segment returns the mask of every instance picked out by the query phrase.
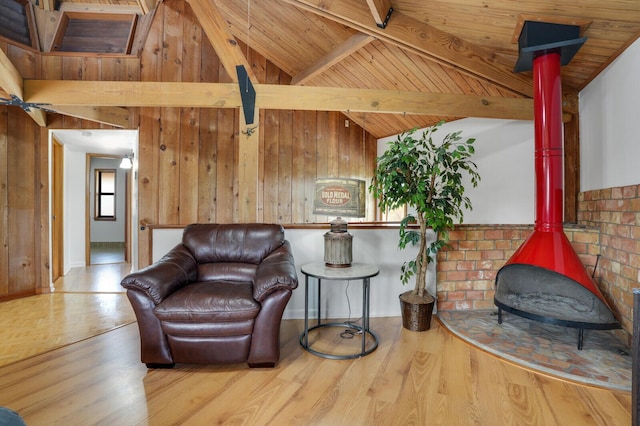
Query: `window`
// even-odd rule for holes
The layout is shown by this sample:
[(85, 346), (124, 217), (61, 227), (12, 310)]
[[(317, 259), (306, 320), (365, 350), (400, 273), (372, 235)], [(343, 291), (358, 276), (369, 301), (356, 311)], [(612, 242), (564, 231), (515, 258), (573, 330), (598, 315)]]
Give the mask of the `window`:
[(404, 219), (407, 214), (407, 209), (406, 205), (395, 209), (384, 212), (381, 212), (381, 222), (399, 222)]
[(95, 169), (95, 209), (94, 220), (116, 220), (115, 210), (116, 190), (116, 169)]

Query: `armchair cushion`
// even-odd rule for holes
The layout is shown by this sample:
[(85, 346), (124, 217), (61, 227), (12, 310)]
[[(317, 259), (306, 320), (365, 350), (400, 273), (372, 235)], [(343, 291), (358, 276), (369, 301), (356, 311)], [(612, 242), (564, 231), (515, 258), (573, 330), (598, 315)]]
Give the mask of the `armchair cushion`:
[(186, 285), (182, 290), (171, 295), (155, 308), (154, 312), (160, 321), (190, 323), (223, 322), (253, 320), (260, 310), (260, 304), (255, 301), (252, 296), (252, 283), (235, 283), (220, 281), (215, 283), (209, 282), (203, 282)]

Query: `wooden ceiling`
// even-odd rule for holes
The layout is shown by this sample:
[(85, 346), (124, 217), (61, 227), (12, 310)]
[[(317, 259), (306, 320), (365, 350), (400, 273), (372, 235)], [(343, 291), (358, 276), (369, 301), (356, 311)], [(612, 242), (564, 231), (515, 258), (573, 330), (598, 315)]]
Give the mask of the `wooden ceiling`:
[[(577, 110), (577, 94), (640, 35), (640, 0), (576, 0), (572, 2), (544, 0), (515, 1), (511, 0), (291, 0), (215, 0), (213, 10), (219, 14), (233, 37), (261, 54), (293, 77), (290, 89), (281, 93), (291, 101), (292, 108), (316, 108), (336, 102), (326, 109), (344, 108), (344, 113), (376, 137), (383, 137), (413, 128), (470, 116), (516, 118), (531, 116), (532, 74), (528, 72), (516, 74), (512, 70), (518, 56), (517, 36), (524, 19), (578, 25), (588, 40), (569, 64), (562, 69), (565, 109), (574, 114)], [(133, 8), (143, 15), (155, 6), (154, 0), (109, 1), (97, 0), (101, 10), (107, 12), (119, 8)], [(386, 17), (389, 7), (394, 8), (384, 29), (375, 23)], [(196, 13), (205, 31), (211, 17)], [(261, 107), (286, 107), (286, 98), (277, 104), (262, 102)], [(257, 81), (258, 99), (264, 91), (259, 86), (269, 82)], [(192, 7), (211, 0), (189, 0)], [(49, 99), (43, 94), (32, 98), (34, 102)], [(316, 90), (312, 88), (337, 88), (343, 91)], [(61, 3), (93, 3), (86, 0)]]

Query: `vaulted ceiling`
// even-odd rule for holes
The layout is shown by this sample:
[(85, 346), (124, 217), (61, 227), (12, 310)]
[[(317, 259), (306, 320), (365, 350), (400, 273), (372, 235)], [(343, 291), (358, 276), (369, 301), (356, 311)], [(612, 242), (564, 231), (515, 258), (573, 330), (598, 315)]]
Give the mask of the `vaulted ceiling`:
[[(440, 121), (467, 117), (532, 118), (532, 76), (530, 72), (514, 73), (513, 68), (518, 56), (517, 39), (524, 21), (544, 21), (578, 26), (587, 41), (570, 63), (562, 69), (565, 112), (577, 113), (577, 93), (640, 36), (640, 0), (577, 0), (572, 2), (544, 0), (513, 1), (509, 0), (188, 0), (218, 55), (228, 57), (226, 67), (245, 64), (252, 73), (240, 47), (227, 42), (231, 37), (258, 52), (293, 77), (290, 86), (275, 88), (263, 81), (253, 81), (257, 93), (256, 106), (264, 108), (319, 109), (341, 110), (378, 138), (416, 127), (423, 127)], [(35, 8), (118, 14), (133, 13), (139, 15), (139, 22), (153, 18), (154, 0), (61, 1), (40, 0)], [(62, 100), (61, 90), (86, 90), (78, 86), (51, 86), (23, 80), (12, 74), (11, 64), (0, 57), (0, 87), (8, 94), (17, 95), (26, 102), (56, 103)], [(137, 86), (119, 99), (92, 95), (93, 105), (86, 101), (74, 106), (114, 108), (147, 105), (153, 101), (141, 94), (151, 86)], [(239, 106), (238, 93), (229, 86), (221, 86), (213, 91), (227, 106)], [(176, 90), (191, 95), (187, 86), (154, 86), (153, 91)], [(210, 97), (199, 105), (197, 96), (175, 97), (192, 100), (196, 106), (215, 106)], [(130, 54), (136, 54), (134, 39), (129, 41)], [(39, 50), (46, 51), (52, 46), (43, 46)]]

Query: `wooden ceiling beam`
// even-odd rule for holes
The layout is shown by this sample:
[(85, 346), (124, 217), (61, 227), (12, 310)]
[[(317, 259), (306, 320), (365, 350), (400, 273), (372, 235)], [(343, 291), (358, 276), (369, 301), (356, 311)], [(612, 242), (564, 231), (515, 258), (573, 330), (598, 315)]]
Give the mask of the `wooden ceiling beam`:
[[(24, 81), (18, 70), (11, 61), (2, 49), (0, 49), (0, 88), (10, 96), (15, 96), (20, 101), (24, 101), (23, 92)], [(28, 115), (40, 126), (45, 127), (46, 125), (46, 113), (39, 109), (31, 107), (23, 108)]]
[(67, 105), (65, 106), (57, 105), (48, 106), (47, 109), (61, 114), (94, 122), (96, 122), (120, 128), (129, 128), (129, 112), (126, 108), (110, 106), (77, 106)]
[(143, 14), (147, 14), (153, 10), (156, 6), (156, 0), (136, 0), (142, 13)]
[(38, 4), (40, 8), (41, 9), (45, 11), (54, 11), (55, 9), (55, 0), (40, 0)]
[(378, 27), (384, 28), (387, 23), (387, 16), (392, 10), (391, 4), (391, 0), (367, 0), (367, 5), (368, 5), (375, 22)]
[(66, 1), (62, 1), (59, 7), (59, 12), (86, 13), (98, 13), (121, 14), (125, 14), (129, 15), (138, 14), (141, 12), (141, 5), (110, 4), (100, 3), (74, 3)]
[[(476, 117), (533, 120), (533, 99), (459, 95), (372, 89), (276, 85), (256, 84), (256, 108), (270, 109), (336, 111)], [(25, 80), (24, 87), (26, 101), (60, 105), (155, 107), (190, 107), (237, 108), (242, 106), (239, 86), (234, 83), (127, 82), (120, 81)]]
[(27, 99), (46, 99), (46, 103), (58, 105), (113, 106), (129, 107), (134, 106), (161, 107), (198, 107), (237, 108), (242, 106), (238, 83), (159, 82), (113, 81), (49, 80), (25, 80), (25, 92)]
[(380, 28), (371, 21), (370, 10), (364, 2), (345, 0), (336, 0), (329, 2), (322, 0), (284, 0), (285, 2), (373, 36), (383, 41), (460, 71), (466, 74), (495, 84), (516, 94), (531, 97), (533, 93), (533, 84), (530, 77), (512, 72), (514, 64), (502, 57), (496, 55), (494, 51), (467, 41), (448, 33), (410, 16), (394, 11), (386, 28)]
[(236, 68), (237, 65), (244, 65), (250, 80), (254, 83), (258, 81), (253, 71), (231, 31), (213, 1), (193, 0), (186, 0), (193, 10), (210, 42), (221, 62), (224, 68), (233, 81), (237, 83), (238, 79)]
[(2, 49), (0, 49), (0, 87), (7, 93), (15, 96), (23, 100), (23, 79), (17, 68), (14, 65)]
[(362, 33), (357, 33), (319, 59), (313, 64), (292, 78), (291, 85), (301, 85), (315, 77), (350, 55), (373, 41), (375, 37)]

